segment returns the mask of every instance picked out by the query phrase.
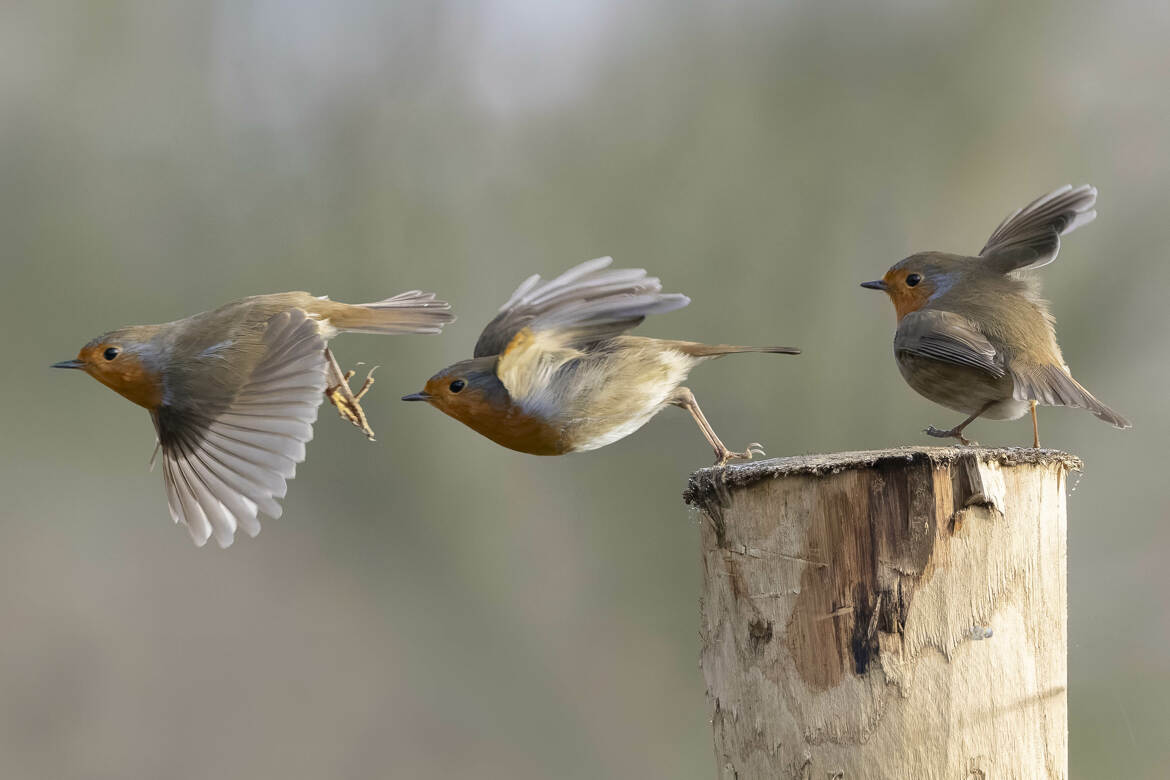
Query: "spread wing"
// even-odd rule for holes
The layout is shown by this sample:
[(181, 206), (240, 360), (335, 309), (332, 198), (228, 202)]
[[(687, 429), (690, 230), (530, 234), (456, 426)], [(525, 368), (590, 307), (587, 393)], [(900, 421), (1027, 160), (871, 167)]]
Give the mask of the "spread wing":
[(603, 257), (583, 263), (548, 281), (535, 274), (522, 283), (481, 334), (474, 351), (475, 358), (502, 354), (521, 330), (528, 328), (535, 332), (558, 330), (564, 332), (564, 343), (582, 346), (608, 338), (637, 326), (647, 315), (671, 311), (686, 306), (690, 301), (684, 294), (662, 294), (660, 279), (649, 277), (644, 269), (607, 269), (613, 258)]
[(1075, 188), (1067, 185), (1043, 196), (1008, 216), (995, 230), (980, 253), (991, 267), (1002, 273), (1018, 270), (1039, 268), (1053, 261), (1060, 250), (1060, 236), (1092, 221), (1097, 216), (1094, 207), (1098, 191), (1088, 184)]
[(581, 354), (580, 350), (635, 327), (648, 315), (685, 307), (690, 301), (684, 294), (662, 294), (660, 279), (649, 277), (644, 269), (607, 269), (613, 258), (605, 257), (582, 263), (548, 282), (537, 276), (531, 277), (520, 286), (481, 335), (475, 350), (476, 357), (500, 354), (495, 371), (512, 398), (531, 412), (541, 412), (546, 404), (555, 407), (556, 399), (552, 379), (560, 368)]
[(955, 313), (936, 310), (920, 310), (906, 315), (899, 324), (894, 345), (895, 351), (902, 351), (945, 362), (982, 369), (996, 377), (1005, 376), (1004, 360), (995, 348), (970, 320)]
[(553, 380), (558, 371), (564, 366), (584, 353), (572, 346), (564, 331), (523, 328), (513, 339), (496, 363), (496, 375), (507, 391), (511, 399), (529, 413), (545, 417), (555, 417), (560, 407), (558, 389)]
[(238, 527), (254, 537), (260, 531), (259, 513), (278, 519), (283, 509), (277, 501), (286, 494), (286, 481), (294, 477), (296, 465), (303, 461), (326, 383), (325, 343), (318, 333), (316, 324), (301, 310), (291, 310), (269, 318), (262, 338), (264, 351), (242, 388), (218, 409), (191, 410), (162, 407), (153, 416), (162, 452), (163, 474), (170, 513), (175, 522), (185, 524), (195, 544), (202, 546), (212, 534), (223, 548), (231, 544)]

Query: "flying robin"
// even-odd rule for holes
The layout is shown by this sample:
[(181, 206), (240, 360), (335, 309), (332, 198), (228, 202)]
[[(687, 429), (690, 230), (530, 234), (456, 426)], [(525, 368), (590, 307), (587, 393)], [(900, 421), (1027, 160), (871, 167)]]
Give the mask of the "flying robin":
[(431, 377), (422, 391), (403, 397), (407, 401), (425, 401), (497, 443), (514, 450), (537, 455), (555, 455), (597, 449), (632, 434), (669, 404), (689, 410), (721, 464), (732, 458), (750, 459), (763, 452), (758, 443), (749, 444), (742, 453), (728, 450), (708, 423), (690, 389), (680, 386), (692, 368), (705, 360), (737, 352), (799, 353), (798, 349), (783, 347), (743, 347), (637, 337), (624, 334), (652, 314), (679, 309), (690, 302), (683, 294), (662, 294), (660, 281), (640, 269), (607, 269), (613, 259), (605, 257), (580, 264), (548, 282), (536, 274), (522, 283), (480, 335), (472, 359), (455, 363)]
[(1037, 280), (1026, 272), (1052, 263), (1061, 247), (1060, 237), (1095, 219), (1096, 188), (1087, 185), (1057, 189), (1009, 215), (995, 230), (977, 257), (934, 252), (917, 253), (893, 265), (881, 279), (860, 286), (887, 292), (895, 307), (898, 323), (894, 341), (895, 361), (908, 384), (924, 397), (969, 416), (950, 430), (926, 429), (926, 434), (970, 444), (962, 432), (975, 418), (1016, 419), (1031, 411), (1034, 447), (1040, 447), (1036, 404), (1082, 408), (1118, 428), (1129, 428), (1131, 423), (1096, 399), (1072, 377), (1059, 348), (1047, 302), (1040, 297)]
[(348, 385), (354, 371), (343, 373), (326, 342), (340, 332), (390, 334), (439, 333), (443, 325), (453, 320), (448, 304), (427, 293), (412, 291), (375, 303), (351, 305), (300, 292), (259, 295), (233, 301), (215, 310), (165, 324), (126, 327), (103, 334), (82, 347), (77, 358), (53, 364), (55, 368), (79, 369), (150, 412), (162, 453), (163, 473), (170, 514), (176, 523), (184, 523), (196, 544), (202, 546), (212, 534), (223, 548), (231, 544), (238, 526), (253, 537), (260, 531), (258, 512), (277, 519), (283, 510), (278, 502), (304, 456), (322, 398), (328, 397), (342, 415), (374, 440), (360, 401), (373, 383), (372, 371), (356, 394)]

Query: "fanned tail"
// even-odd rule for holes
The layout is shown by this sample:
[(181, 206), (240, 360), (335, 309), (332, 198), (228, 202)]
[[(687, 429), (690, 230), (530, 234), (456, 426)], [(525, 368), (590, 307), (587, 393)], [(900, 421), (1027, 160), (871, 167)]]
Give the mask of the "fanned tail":
[(441, 332), (443, 326), (453, 321), (455, 317), (450, 312), (450, 303), (434, 298), (436, 294), (414, 290), (381, 301), (346, 306), (330, 315), (330, 321), (338, 329), (349, 332), (377, 334), (436, 334)]
[(1057, 366), (1037, 366), (1022, 368), (1013, 368), (1012, 373), (1015, 385), (1013, 397), (1018, 400), (1034, 400), (1044, 405), (1087, 409), (1099, 419), (1121, 429), (1132, 427), (1130, 421), (1101, 402), (1075, 380), (1068, 372)]

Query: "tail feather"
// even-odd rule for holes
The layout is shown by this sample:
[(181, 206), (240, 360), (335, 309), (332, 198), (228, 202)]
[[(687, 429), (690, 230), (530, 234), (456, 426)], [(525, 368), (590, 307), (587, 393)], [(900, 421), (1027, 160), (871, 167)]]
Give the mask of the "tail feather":
[(741, 346), (731, 345), (710, 345), (692, 342), (674, 342), (675, 348), (684, 353), (696, 357), (704, 358), (709, 357), (719, 357), (725, 355), (739, 353), (765, 353), (798, 355), (802, 353), (799, 348), (774, 346), (770, 347)]
[(330, 315), (330, 322), (340, 330), (348, 332), (379, 334), (436, 334), (441, 332), (443, 326), (453, 321), (455, 317), (450, 311), (450, 303), (434, 298), (436, 294), (414, 290), (381, 301), (345, 306)]
[(1013, 397), (1019, 400), (1034, 400), (1049, 406), (1061, 406), (1086, 409), (1092, 413), (1099, 419), (1122, 429), (1132, 427), (1127, 419), (1098, 400), (1066, 371), (1057, 366), (1037, 366), (1022, 368), (1012, 368), (1012, 374), (1015, 384)]

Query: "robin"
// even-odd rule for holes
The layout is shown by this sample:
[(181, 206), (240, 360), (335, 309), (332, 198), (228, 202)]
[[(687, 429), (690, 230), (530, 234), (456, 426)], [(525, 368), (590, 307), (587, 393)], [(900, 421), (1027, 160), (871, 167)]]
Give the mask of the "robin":
[(640, 269), (607, 269), (613, 258), (605, 257), (580, 264), (548, 282), (536, 274), (523, 282), (479, 336), (472, 359), (455, 363), (431, 377), (422, 391), (402, 397), (406, 401), (424, 401), (497, 443), (516, 451), (538, 455), (556, 455), (597, 449), (631, 435), (669, 404), (689, 411), (714, 451), (717, 463), (764, 453), (757, 442), (740, 452), (732, 452), (718, 438), (689, 389), (680, 385), (694, 366), (709, 359), (738, 352), (800, 353), (789, 347), (743, 347), (637, 337), (625, 334), (648, 315), (680, 309), (690, 302), (683, 294), (662, 294), (660, 281)]
[(1040, 447), (1036, 404), (1082, 408), (1118, 428), (1129, 428), (1131, 423), (1096, 399), (1072, 377), (1059, 348), (1047, 302), (1040, 297), (1037, 280), (1026, 272), (1051, 264), (1061, 247), (1060, 237), (1095, 219), (1096, 188), (1085, 185), (1075, 188), (1065, 186), (1043, 196), (1005, 218), (976, 257), (930, 251), (912, 255), (892, 266), (881, 280), (862, 283), (862, 287), (886, 292), (894, 304), (898, 322), (893, 345), (897, 364), (905, 380), (919, 395), (969, 416), (950, 430), (925, 429), (930, 436), (956, 439), (967, 445), (963, 430), (978, 417), (1014, 420), (1031, 411), (1034, 447)]
[(231, 544), (238, 526), (253, 537), (260, 532), (259, 513), (278, 519), (288, 479), (294, 478), (296, 464), (302, 463), (320, 402), (327, 397), (343, 416), (374, 440), (360, 401), (373, 384), (372, 370), (356, 394), (348, 385), (354, 371), (342, 372), (326, 342), (340, 332), (390, 334), (437, 333), (452, 319), (448, 304), (427, 293), (412, 291), (375, 303), (351, 305), (300, 292), (259, 295), (233, 301), (215, 310), (165, 324), (125, 327), (101, 335), (83, 346), (75, 359), (55, 363), (54, 368), (79, 369), (150, 412), (162, 453), (163, 473), (170, 514), (176, 523), (184, 523), (197, 546), (202, 546), (212, 534), (223, 548)]

